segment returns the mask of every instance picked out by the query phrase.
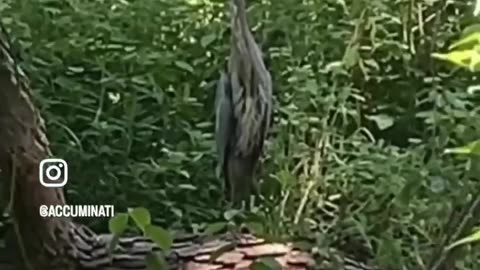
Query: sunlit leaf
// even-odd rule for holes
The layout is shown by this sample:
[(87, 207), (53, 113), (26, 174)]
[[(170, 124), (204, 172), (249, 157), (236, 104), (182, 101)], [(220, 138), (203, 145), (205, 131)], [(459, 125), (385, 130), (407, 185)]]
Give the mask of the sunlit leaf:
[(123, 233), (127, 227), (128, 225), (128, 221), (129, 217), (128, 214), (124, 213), (120, 213), (116, 215), (109, 220), (109, 229), (110, 233), (118, 235)]
[(476, 93), (476, 92), (480, 91), (480, 85), (471, 85), (473, 86), (469, 86), (467, 89), (467, 93), (472, 94)]
[(478, 140), (464, 146), (453, 148), (449, 148), (445, 150), (444, 151), (445, 154), (461, 154), (476, 155), (480, 155), (480, 140)]
[(151, 224), (151, 217), (150, 212), (146, 209), (142, 207), (132, 209), (128, 209), (128, 212), (138, 227), (143, 231), (147, 225)]
[(473, 50), (464, 50), (462, 51), (454, 51), (444, 54), (438, 53), (434, 53), (433, 52), (432, 57), (442, 60), (448, 61), (457, 65), (460, 66), (468, 68), (469, 66), (469, 61), (472, 57)]
[(475, 4), (474, 13), (473, 11), (474, 16), (478, 16), (480, 13), (480, 0), (476, 0)]
[(68, 67), (68, 70), (73, 72), (75, 73), (79, 73), (84, 72), (84, 68), (82, 67), (77, 67), (72, 66)]
[(459, 240), (453, 243), (447, 247), (447, 250), (449, 250), (458, 246), (461, 245), (467, 244), (480, 241), (480, 230), (477, 231), (469, 236)]
[(332, 62), (326, 65), (325, 70), (329, 72), (332, 71), (337, 71), (341, 69), (343, 65), (344, 64), (340, 61), (334, 61), (336, 62)]
[(182, 184), (178, 185), (178, 188), (181, 189), (188, 190), (192, 191), (197, 190), (197, 187), (193, 185), (189, 184)]
[(224, 217), (225, 219), (230, 221), (231, 220), (240, 213), (240, 211), (235, 209), (232, 209), (224, 212)]
[(384, 114), (381, 114), (377, 115), (367, 116), (366, 118), (370, 120), (374, 121), (380, 130), (384, 130), (390, 127), (394, 124), (394, 120), (391, 116)]

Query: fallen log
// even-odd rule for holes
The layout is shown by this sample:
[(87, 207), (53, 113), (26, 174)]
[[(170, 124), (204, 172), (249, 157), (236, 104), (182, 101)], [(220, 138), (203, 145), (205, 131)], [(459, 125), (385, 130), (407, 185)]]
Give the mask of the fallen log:
[[(164, 255), (170, 269), (193, 270), (209, 270), (248, 269), (256, 260), (266, 257), (274, 258), (285, 269), (297, 270), (312, 269), (337, 270), (341, 269), (350, 270), (373, 270), (366, 265), (350, 259), (345, 259), (341, 262), (335, 261), (329, 257), (317, 258), (316, 262), (311, 254), (297, 249), (290, 243), (270, 243), (262, 239), (249, 234), (236, 235), (232, 234), (222, 234), (207, 240), (198, 235), (191, 235), (179, 237), (175, 240), (171, 251)], [(72, 223), (72, 228), (76, 228), (71, 234), (78, 248), (76, 254), (69, 253), (69, 259), (76, 261), (76, 269), (83, 270), (109, 270), (146, 269), (145, 258), (152, 251), (162, 251), (148, 239), (143, 237), (125, 237), (121, 238), (114, 253), (110, 255), (107, 249), (113, 235), (97, 235), (85, 226)], [(10, 251), (4, 247), (0, 247), (0, 254), (10, 253), (10, 257), (0, 255), (0, 269), (13, 270), (26, 270), (26, 268), (20, 267)]]

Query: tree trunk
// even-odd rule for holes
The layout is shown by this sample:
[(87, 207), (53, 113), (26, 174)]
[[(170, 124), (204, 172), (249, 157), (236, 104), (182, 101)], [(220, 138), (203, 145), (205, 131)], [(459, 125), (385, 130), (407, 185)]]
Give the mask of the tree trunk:
[(0, 175), (1, 179), (7, 180), (7, 196), (14, 220), (14, 226), (18, 240), (21, 244), (19, 246), (22, 258), (28, 269), (52, 269), (51, 266), (57, 266), (63, 269), (73, 269), (72, 264), (64, 260), (69, 244), (67, 231), (69, 220), (56, 218), (42, 218), (39, 214), (39, 208), (41, 204), (52, 205), (64, 204), (63, 190), (59, 188), (47, 188), (41, 185), (38, 176), (39, 164), (41, 160), (48, 157), (50, 153), (48, 141), (46, 137), (44, 123), (31, 101), (27, 78), (16, 63), (11, 53), (6, 31), (3, 27), (0, 36), (0, 58), (2, 65), (0, 71)]

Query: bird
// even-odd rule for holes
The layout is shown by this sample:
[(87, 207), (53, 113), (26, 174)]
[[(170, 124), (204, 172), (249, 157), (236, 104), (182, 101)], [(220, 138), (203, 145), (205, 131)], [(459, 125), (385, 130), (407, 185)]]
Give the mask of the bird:
[(248, 203), (252, 194), (258, 192), (258, 185), (255, 174), (256, 169), (263, 151), (265, 141), (271, 124), (272, 106), (272, 82), (271, 75), (267, 69), (262, 57), (263, 55), (250, 30), (248, 24), (245, 0), (230, 0), (231, 26), (230, 55), (226, 69), (221, 71), (217, 86), (215, 100), (215, 136), (217, 151), (217, 177), (224, 177), (225, 195), (234, 206), (239, 206), (243, 203)]

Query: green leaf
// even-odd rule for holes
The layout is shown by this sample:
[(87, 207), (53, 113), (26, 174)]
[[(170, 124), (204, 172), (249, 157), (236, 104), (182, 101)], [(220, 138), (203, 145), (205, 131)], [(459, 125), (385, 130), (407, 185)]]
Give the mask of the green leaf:
[(221, 231), (227, 227), (228, 223), (226, 222), (216, 222), (218, 223), (213, 223), (208, 225), (205, 231), (206, 234), (209, 235), (213, 235)]
[(72, 66), (68, 67), (68, 69), (69, 70), (75, 73), (80, 73), (84, 71), (84, 68), (82, 67), (75, 67)]
[(129, 218), (128, 214), (124, 213), (120, 213), (116, 215), (109, 220), (109, 232), (115, 235), (119, 235), (123, 233), (126, 229), (128, 225), (128, 218)]
[[(386, 267), (383, 269), (391, 269), (394, 264), (402, 264), (403, 259), (401, 255), (402, 251), (401, 241), (392, 237), (392, 233), (390, 231), (384, 238), (380, 240), (378, 248), (377, 254), (379, 261)], [(399, 258), (395, 262), (390, 259), (392, 258)]]
[(125, 213), (120, 213), (112, 217), (109, 221), (109, 230), (113, 235), (113, 237), (109, 244), (109, 252), (113, 252), (118, 243), (121, 234), (127, 229), (129, 216)]
[(447, 250), (449, 250), (458, 246), (461, 245), (467, 244), (480, 241), (480, 230), (477, 231), (471, 235), (457, 241), (453, 243), (447, 247)]
[(390, 127), (394, 124), (394, 121), (392, 117), (388, 115), (384, 114), (381, 114), (377, 115), (367, 116), (366, 118), (370, 120), (374, 121), (380, 130), (384, 130)]
[(356, 44), (355, 45), (348, 47), (345, 53), (343, 58), (343, 62), (347, 68), (350, 68), (356, 65), (358, 62), (360, 58), (358, 51), (360, 45)]
[(210, 35), (203, 36), (201, 40), (201, 46), (205, 48), (210, 45), (214, 40), (215, 42), (216, 36), (215, 34), (208, 34)]
[(464, 38), (469, 37), (469, 36), (478, 32), (480, 33), (480, 24), (478, 23), (474, 24), (473, 24), (466, 27), (462, 30), (461, 37)]
[(253, 263), (250, 269), (255, 270), (280, 270), (283, 268), (282, 267), (279, 262), (272, 258), (262, 258)]
[(235, 209), (230, 209), (232, 210), (225, 211), (224, 214), (224, 218), (229, 221), (233, 219), (233, 218), (239, 214), (240, 214), (240, 211)]
[(142, 207), (132, 209), (128, 209), (129, 214), (132, 218), (138, 227), (139, 227), (143, 232), (146, 226), (151, 224), (151, 216), (148, 210)]
[(472, 54), (475, 52), (472, 50), (462, 50), (460, 51), (453, 51), (445, 54), (437, 53), (433, 53), (432, 56), (433, 57), (441, 60), (448, 61), (459, 66), (467, 68), (469, 67), (469, 61), (472, 57)]
[(471, 34), (470, 34), (464, 38), (452, 44), (449, 48), (449, 50), (451, 50), (470, 43), (480, 43), (480, 32), (475, 32)]
[(168, 270), (168, 266), (162, 254), (157, 252), (158, 253), (151, 253), (147, 255), (146, 259), (147, 269), (150, 270)]
[(473, 142), (472, 142), (465, 146), (454, 148), (449, 148), (444, 151), (445, 154), (457, 154), (476, 155), (480, 155), (480, 140), (478, 140)]
[(246, 227), (253, 233), (259, 235), (261, 235), (265, 233), (265, 231), (264, 227), (261, 223), (257, 222), (248, 222), (250, 223), (246, 223)]
[(480, 70), (480, 46), (478, 45), (477, 44), (474, 48), (475, 53), (472, 54), (470, 61), (469, 69), (473, 72), (478, 71)]
[(404, 206), (408, 206), (410, 202), (411, 199), (416, 195), (418, 191), (422, 186), (422, 181), (418, 181), (418, 178), (412, 178), (406, 178), (408, 179), (399, 194), (398, 194), (396, 199), (400, 204)]
[(152, 241), (156, 243), (162, 250), (166, 251), (170, 250), (171, 247), (173, 242), (173, 238), (170, 233), (166, 230), (158, 226), (152, 225), (147, 225), (145, 228), (145, 236), (149, 237)]
[(175, 61), (175, 65), (181, 69), (182, 69), (191, 73), (194, 73), (193, 67), (187, 63), (183, 61)]
[(177, 187), (180, 189), (193, 191), (197, 190), (197, 187), (193, 185), (189, 184), (179, 184)]

